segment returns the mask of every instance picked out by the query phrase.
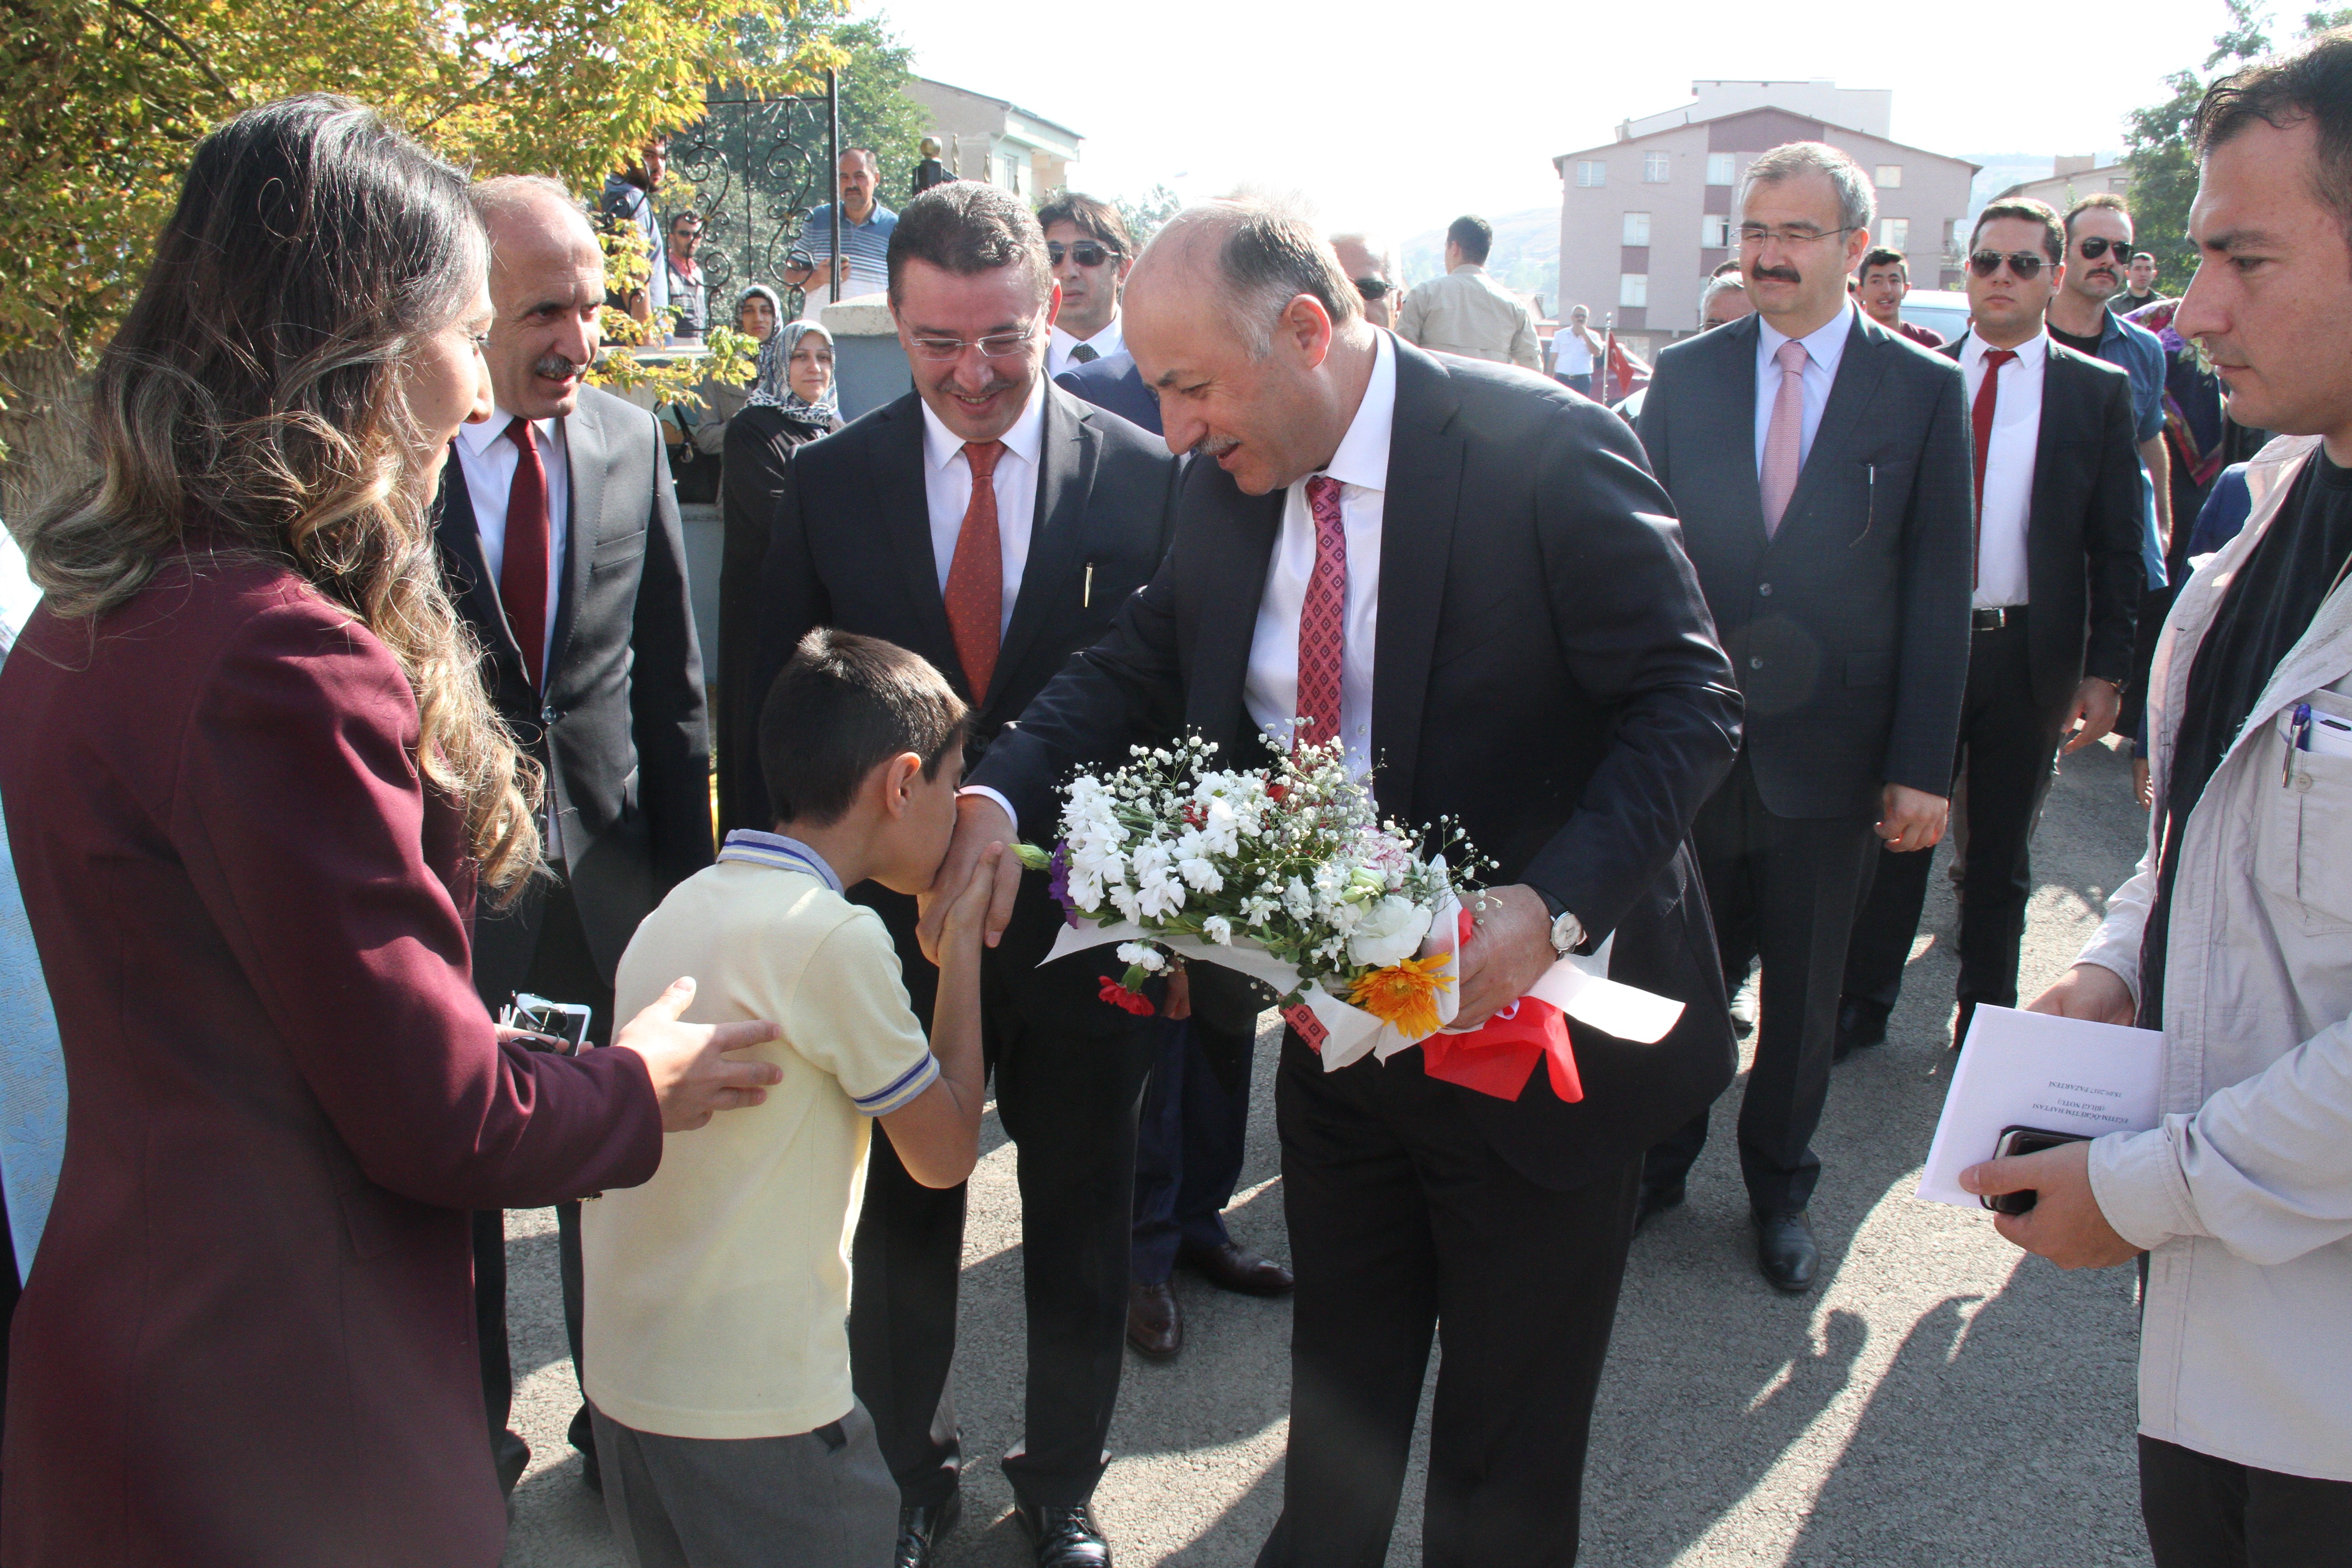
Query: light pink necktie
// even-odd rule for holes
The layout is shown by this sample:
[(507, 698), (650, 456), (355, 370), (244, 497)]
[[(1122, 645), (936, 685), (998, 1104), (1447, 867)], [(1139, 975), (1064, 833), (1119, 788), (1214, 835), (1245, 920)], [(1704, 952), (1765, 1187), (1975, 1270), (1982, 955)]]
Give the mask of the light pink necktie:
[(1307, 479), (1307, 493), (1316, 531), (1317, 553), (1300, 610), (1296, 711), (1300, 722), (1295, 732), (1295, 744), (1325, 745), (1339, 733), (1344, 660), (1347, 563), (1340, 482), (1325, 475)]
[(1763, 518), (1769, 540), (1775, 534), (1797, 485), (1801, 469), (1803, 405), (1802, 373), (1809, 356), (1802, 342), (1792, 339), (1783, 342), (1774, 356), (1782, 372), (1767, 435), (1759, 478)]

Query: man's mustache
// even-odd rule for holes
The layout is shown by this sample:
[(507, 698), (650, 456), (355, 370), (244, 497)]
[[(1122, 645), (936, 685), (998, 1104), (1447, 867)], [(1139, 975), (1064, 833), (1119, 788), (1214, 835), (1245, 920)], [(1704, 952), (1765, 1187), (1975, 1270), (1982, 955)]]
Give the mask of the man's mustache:
[(584, 363), (575, 362), (560, 353), (551, 353), (542, 356), (533, 365), (533, 374), (553, 380), (564, 380), (575, 377), (584, 367)]
[(1801, 276), (1795, 268), (1784, 265), (1774, 267), (1758, 267), (1750, 270), (1749, 277), (1788, 282), (1792, 284), (1802, 283)]

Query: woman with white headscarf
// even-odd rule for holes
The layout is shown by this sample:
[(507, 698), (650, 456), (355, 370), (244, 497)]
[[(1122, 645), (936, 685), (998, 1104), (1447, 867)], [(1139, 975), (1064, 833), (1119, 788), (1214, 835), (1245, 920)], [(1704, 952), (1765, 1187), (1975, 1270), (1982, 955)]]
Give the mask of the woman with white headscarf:
[[(803, 321), (783, 323), (761, 346), (756, 380), (743, 407), (727, 423), (720, 491), (723, 544), (714, 734), (721, 745), (750, 729), (745, 721), (766, 694), (746, 690), (756, 661), (755, 600), (769, 531), (793, 448), (840, 428), (832, 335), (822, 324)], [(767, 802), (735, 799), (734, 767), (724, 763), (719, 768), (719, 817), (724, 827), (772, 827)]]

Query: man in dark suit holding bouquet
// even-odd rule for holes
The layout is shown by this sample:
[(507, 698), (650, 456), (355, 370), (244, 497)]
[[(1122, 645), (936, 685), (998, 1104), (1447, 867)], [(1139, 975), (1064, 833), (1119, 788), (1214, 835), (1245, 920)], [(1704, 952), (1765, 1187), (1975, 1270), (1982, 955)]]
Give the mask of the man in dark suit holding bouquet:
[(934, 895), (952, 893), (991, 837), (1052, 837), (1057, 783), (1071, 767), (1122, 762), (1129, 744), (1192, 731), (1217, 742), (1230, 765), (1254, 765), (1263, 733), (1299, 722), (1339, 740), (1389, 816), (1424, 826), (1451, 816), (1499, 868), (1465, 955), (1460, 1023), (1472, 1025), (1517, 997), (1560, 956), (1615, 935), (1614, 977), (1688, 1004), (1674, 1033), (1649, 1047), (1577, 1032), (1585, 1099), (1563, 1104), (1539, 1073), (1516, 1101), (1429, 1079), (1417, 1050), (1328, 1073), (1296, 1031), (1286, 1035), (1277, 1091), (1286, 1208), (1297, 1279), (1286, 1508), (1261, 1563), (1376, 1563), (1386, 1553), (1434, 1324), (1447, 1324), (1432, 1440), (1425, 1549), (1429, 1562), (1562, 1563), (1574, 1556), (1588, 1422), (1631, 1231), (1643, 1149), (1718, 1093), (1733, 1070), (1729, 1018), (1685, 834), (1737, 747), (1739, 700), (1664, 496), (1622, 421), (1512, 370), (1438, 360), (1371, 326), (1330, 248), (1299, 218), (1254, 204), (1219, 203), (1172, 220), (1139, 260), (1127, 292), (1128, 342), (1160, 398), (1171, 447), (1198, 454), (1180, 481), (1171, 552), (1154, 579), (996, 742), (970, 781), (1000, 795), (970, 795)]

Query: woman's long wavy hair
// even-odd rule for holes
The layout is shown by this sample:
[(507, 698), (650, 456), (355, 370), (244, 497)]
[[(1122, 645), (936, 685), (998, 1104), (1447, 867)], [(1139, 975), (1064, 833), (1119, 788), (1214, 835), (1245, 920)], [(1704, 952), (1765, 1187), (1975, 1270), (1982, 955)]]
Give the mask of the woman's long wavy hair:
[(48, 507), (34, 524), (27, 562), (54, 614), (95, 619), (139, 593), (165, 557), (179, 550), (281, 561), (366, 626), (398, 659), (414, 690), (421, 721), (415, 762), (425, 781), (462, 805), (482, 886), (517, 890), (540, 865), (537, 764), (520, 754), (488, 699), (479, 673), (480, 651), (445, 593), (431, 528), (428, 441), (406, 403), (405, 369), (419, 347), (477, 301), (488, 250), (463, 175), (349, 99), (317, 94), (281, 100), (236, 116), (200, 143), (140, 295), (97, 368), (91, 416), (99, 477)]

